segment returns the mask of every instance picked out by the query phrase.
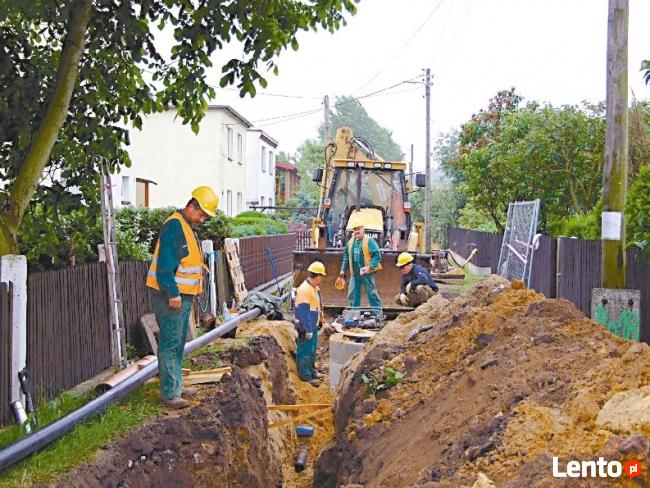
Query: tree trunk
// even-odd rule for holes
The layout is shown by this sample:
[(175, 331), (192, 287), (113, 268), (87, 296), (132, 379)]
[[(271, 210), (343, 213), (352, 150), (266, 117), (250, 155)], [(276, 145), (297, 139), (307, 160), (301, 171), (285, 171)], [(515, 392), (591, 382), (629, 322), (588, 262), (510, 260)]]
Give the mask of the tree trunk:
[(73, 0), (68, 19), (68, 29), (59, 63), (55, 85), (46, 113), (33, 139), (28, 153), (23, 161), (16, 179), (9, 187), (6, 199), (0, 211), (0, 255), (15, 253), (19, 251), (16, 238), (18, 229), (40, 180), (55, 143), (67, 117), (70, 102), (77, 78), (85, 44), (85, 37), (92, 10), (92, 0)]

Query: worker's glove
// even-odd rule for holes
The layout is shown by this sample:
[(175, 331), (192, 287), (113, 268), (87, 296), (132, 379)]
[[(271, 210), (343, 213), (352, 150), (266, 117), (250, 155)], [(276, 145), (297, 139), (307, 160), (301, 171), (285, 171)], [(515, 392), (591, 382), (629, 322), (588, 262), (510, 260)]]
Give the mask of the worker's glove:
[(294, 320), (294, 327), (297, 332), (297, 335), (299, 339), (304, 340), (306, 335), (306, 331), (305, 326), (301, 324), (299, 320)]
[(307, 332), (305, 335), (305, 339), (307, 340), (311, 340), (313, 337), (313, 333), (311, 332)]
[(365, 267), (360, 268), (360, 273), (361, 275), (365, 275), (370, 273), (370, 268), (367, 266), (363, 266)]
[(411, 283), (408, 283), (406, 286), (406, 294), (409, 294), (411, 291)]
[(403, 293), (401, 293), (399, 297), (400, 301), (403, 304), (407, 304), (409, 303), (409, 299), (407, 295)]

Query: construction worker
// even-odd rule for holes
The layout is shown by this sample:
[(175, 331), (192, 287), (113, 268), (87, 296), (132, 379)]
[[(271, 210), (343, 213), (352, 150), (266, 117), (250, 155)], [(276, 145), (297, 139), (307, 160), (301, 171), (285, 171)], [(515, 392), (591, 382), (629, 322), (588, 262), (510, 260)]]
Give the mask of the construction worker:
[(308, 276), (297, 289), (295, 301), (295, 325), (298, 335), (296, 341), (296, 360), (298, 372), (300, 379), (310, 383), (314, 386), (319, 386), (322, 375), (317, 371), (315, 366), (318, 338), (318, 330), (323, 321), (322, 302), (319, 285), (326, 274), (324, 264), (315, 260), (308, 268)]
[(362, 220), (360, 215), (353, 213), (348, 224), (353, 229), (353, 236), (348, 242), (343, 256), (340, 274), (340, 279), (345, 279), (347, 269), (351, 273), (348, 288), (348, 299), (351, 307), (361, 307), (361, 286), (365, 287), (369, 304), (379, 315), (382, 305), (375, 281), (374, 273), (381, 269), (381, 255), (379, 246), (374, 239), (366, 235)]
[(402, 274), (400, 293), (395, 296), (395, 302), (400, 305), (416, 307), (425, 302), (434, 295), (438, 291), (438, 287), (434, 280), (424, 267), (414, 263), (414, 257), (409, 253), (403, 252), (398, 255), (396, 264)]
[(183, 350), (187, 335), (191, 308), (194, 297), (202, 292), (203, 280), (203, 259), (198, 239), (192, 230), (192, 226), (203, 222), (209, 217), (215, 216), (219, 201), (213, 190), (206, 186), (200, 186), (191, 193), (192, 197), (185, 207), (173, 213), (165, 222), (161, 228), (146, 282), (146, 286), (150, 288), (150, 293), (153, 309), (159, 326), (158, 355), (162, 401), (166, 406), (177, 409), (186, 407), (189, 403), (185, 398), (197, 393), (194, 388), (183, 388), (182, 369)]

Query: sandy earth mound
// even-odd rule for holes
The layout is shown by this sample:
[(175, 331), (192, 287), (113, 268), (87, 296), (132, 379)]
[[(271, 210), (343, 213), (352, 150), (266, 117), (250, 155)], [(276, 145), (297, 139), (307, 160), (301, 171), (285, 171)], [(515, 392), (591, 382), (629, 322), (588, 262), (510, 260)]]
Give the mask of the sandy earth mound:
[[(548, 300), (532, 290), (514, 288), (502, 278), (493, 276), (451, 302), (439, 297), (389, 323), (364, 350), (349, 362), (339, 385), (335, 407), (336, 440), (318, 458), (313, 487), (355, 486), (380, 487), (428, 486), (432, 487), (489, 486), (573, 486), (552, 477), (552, 456), (558, 456), (563, 467), (570, 460), (592, 460), (601, 456), (610, 461), (640, 460), (645, 471), (631, 482), (626, 477), (609, 481), (617, 486), (650, 486), (650, 427), (646, 416), (626, 415), (622, 408), (635, 412), (647, 405), (650, 376), (650, 347), (622, 340), (586, 318), (567, 300)], [(404, 382), (374, 396), (364, 389), (361, 374), (381, 375), (381, 366), (389, 366), (407, 374)], [(431, 324), (433, 328), (407, 343), (405, 339), (411, 329)], [(578, 486), (607, 486), (607, 480), (589, 479)]]
[[(313, 460), (334, 435), (331, 408), (318, 417), (299, 422), (314, 426), (316, 434), (309, 438), (298, 438), (292, 425), (269, 429), (269, 424), (287, 419), (297, 414), (278, 411), (267, 412), (267, 405), (287, 405), (299, 403), (332, 403), (332, 395), (326, 382), (317, 388), (298, 380), (294, 358), (295, 344), (292, 322), (256, 320), (240, 325), (236, 339), (220, 339), (217, 353), (210, 351), (192, 359), (194, 369), (203, 369), (226, 365), (233, 366), (233, 375), (224, 377), (219, 384), (198, 386), (199, 394), (187, 411), (168, 413), (147, 423), (101, 451), (93, 462), (79, 467), (58, 482), (56, 486), (190, 487), (194, 486), (271, 487), (289, 486), (294, 487), (311, 486)], [(307, 469), (297, 474), (293, 466), (295, 455), (305, 448), (309, 453)]]

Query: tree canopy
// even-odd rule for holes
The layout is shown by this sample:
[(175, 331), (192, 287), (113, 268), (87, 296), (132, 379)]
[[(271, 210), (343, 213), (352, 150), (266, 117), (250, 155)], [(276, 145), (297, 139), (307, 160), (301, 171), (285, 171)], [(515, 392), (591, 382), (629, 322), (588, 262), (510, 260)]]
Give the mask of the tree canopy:
[[(199, 0), (195, 2), (184, 0), (87, 0), (26, 2), (19, 0), (8, 0), (0, 4), (0, 126), (0, 177), (6, 184), (0, 196), (0, 254), (17, 251), (16, 236), (25, 211), (45, 175), (61, 184), (42, 188), (35, 198), (48, 207), (70, 198), (72, 188), (80, 194), (80, 203), (95, 204), (97, 200), (97, 176), (99, 169), (93, 162), (92, 155), (103, 156), (112, 170), (130, 161), (123, 145), (128, 144), (128, 125), (141, 126), (143, 115), (174, 106), (181, 120), (197, 131), (209, 101), (218, 94), (208, 75), (214, 55), (227, 43), (235, 43), (242, 48), (240, 57), (224, 61), (218, 85), (235, 85), (242, 95), (254, 96), (257, 87), (268, 85), (263, 73), (278, 72), (277, 58), (285, 48), (298, 49), (297, 32), (319, 28), (335, 31), (345, 22), (343, 15), (356, 12), (355, 0), (323, 0), (307, 2), (295, 0)], [(171, 53), (161, 52), (155, 38), (173, 35)]]
[[(330, 137), (333, 137), (337, 129), (341, 127), (352, 127), (355, 137), (361, 137), (368, 141), (377, 155), (381, 156), (384, 160), (400, 161), (404, 158), (404, 154), (401, 148), (392, 138), (392, 132), (388, 129), (383, 127), (369, 115), (359, 100), (351, 96), (342, 96), (337, 97), (333, 108), (330, 112), (330, 120), (331, 130)], [(323, 127), (322, 124), (319, 130), (320, 138), (322, 141)]]
[(604, 110), (602, 105), (565, 106), (558, 108), (548, 105), (541, 106), (534, 102), (520, 108), (522, 99), (512, 90), (500, 92), (491, 100), (487, 109), (474, 116), (461, 130), (459, 157), (450, 161), (449, 166), (462, 174), (462, 190), (467, 194), (476, 210), (486, 213), (502, 231), (509, 202), (541, 198), (544, 204), (541, 221), (542, 229), (550, 222), (571, 214), (583, 214), (591, 210), (598, 200), (601, 185), (604, 150)]

